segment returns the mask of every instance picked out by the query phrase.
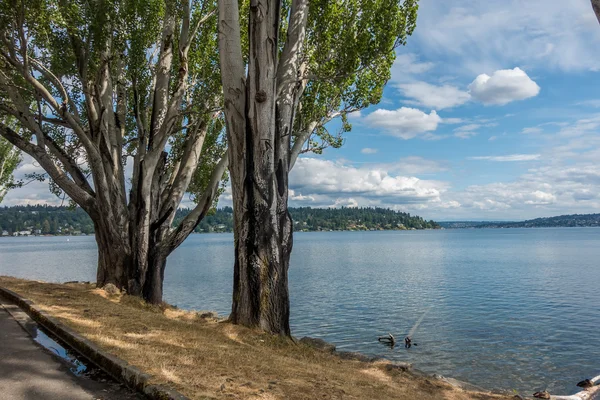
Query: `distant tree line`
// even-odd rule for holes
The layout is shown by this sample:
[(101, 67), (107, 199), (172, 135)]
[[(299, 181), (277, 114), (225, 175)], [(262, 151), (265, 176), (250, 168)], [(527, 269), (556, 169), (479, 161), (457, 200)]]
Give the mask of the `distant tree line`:
[(570, 215), (565, 215), (527, 220), (523, 221), (505, 221), (501, 222), (481, 221), (460, 221), (440, 222), (441, 226), (447, 229), (482, 228), (532, 228), (555, 227), (600, 227), (600, 214), (574, 214)]
[[(304, 207), (290, 209), (295, 231), (363, 230), (439, 229), (440, 225), (432, 220), (428, 221), (418, 216), (383, 208), (317, 208)], [(29, 231), (33, 233), (55, 235), (90, 234), (94, 232), (93, 222), (86, 213), (79, 207), (74, 208), (36, 205), (0, 207), (0, 232), (5, 231), (11, 236), (14, 232)], [(233, 232), (233, 210), (230, 206), (211, 211), (208, 216), (204, 218), (196, 228), (194, 232)], [(175, 217), (176, 223), (184, 219), (192, 210), (183, 208), (177, 210)]]
[(11, 235), (16, 232), (31, 231), (32, 234), (67, 235), (76, 234), (90, 234), (94, 233), (94, 228), (91, 218), (80, 208), (59, 207), (39, 205), (4, 207), (0, 208), (0, 233), (4, 231)]
[(291, 208), (290, 210), (296, 231), (342, 230), (382, 230), (405, 229), (439, 229), (440, 227), (437, 223), (432, 220), (428, 221), (418, 216), (411, 216), (411, 214), (383, 208), (350, 208), (346, 207), (338, 208), (317, 208), (304, 207), (300, 208)]

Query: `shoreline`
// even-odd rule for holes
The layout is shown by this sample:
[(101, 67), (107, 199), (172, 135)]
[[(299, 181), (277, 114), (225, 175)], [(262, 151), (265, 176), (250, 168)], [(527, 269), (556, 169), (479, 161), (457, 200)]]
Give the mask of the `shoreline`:
[[(204, 318), (199, 318), (199, 312), (177, 310), (165, 305), (162, 311), (143, 309), (154, 314), (153, 319), (158, 319), (160, 315), (167, 316), (171, 329), (193, 328), (210, 330), (215, 335), (227, 331), (229, 336), (234, 332), (234, 342), (244, 342), (243, 351), (235, 358), (247, 360), (247, 365), (238, 365), (237, 369), (253, 376), (253, 380), (230, 390), (245, 398), (249, 389), (258, 389), (257, 398), (308, 398), (301, 393), (320, 393), (324, 390), (331, 395), (345, 393), (364, 399), (367, 392), (376, 394), (374, 398), (416, 398), (429, 399), (440, 398), (440, 393), (450, 394), (449, 399), (507, 399), (507, 393), (497, 394), (454, 379), (428, 374), (413, 368), (410, 364), (390, 361), (384, 358), (367, 356), (351, 352), (338, 352), (309, 345), (306, 338), (300, 339), (297, 344), (254, 331), (224, 323), (206, 319), (215, 317), (213, 313), (203, 313)], [(115, 298), (106, 298), (90, 285), (78, 284), (54, 284), (30, 281), (0, 276), (0, 286), (4, 286), (35, 302), (37, 306), (91, 341), (97, 343), (94, 336), (95, 330), (87, 326), (91, 321), (82, 322), (82, 317), (86, 315), (86, 309), (81, 310), (77, 304), (85, 304), (88, 313), (95, 311), (89, 302), (83, 302), (77, 296), (95, 296), (114, 311), (129, 312), (131, 298), (123, 297), (125, 303), (114, 307)], [(136, 357), (124, 349), (128, 348), (128, 333), (119, 337), (112, 335), (112, 339), (99, 343), (100, 347), (136, 366), (141, 370), (157, 377), (157, 382), (150, 382), (172, 386), (190, 398), (184, 379), (165, 379), (164, 372), (150, 365), (147, 372), (143, 365), (136, 365)], [(257, 375), (250, 371), (255, 363), (247, 359), (255, 349), (257, 336), (261, 354), (264, 358), (276, 358), (281, 368)], [(215, 395), (223, 394), (233, 381), (226, 380), (221, 386), (215, 385)], [(266, 380), (266, 388), (259, 388), (251, 382)], [(234, 344), (226, 337), (227, 344), (222, 351), (229, 352)], [(268, 362), (260, 362), (257, 367), (262, 370), (269, 369)], [(47, 301), (57, 298), (63, 301), (60, 307)], [(175, 365), (170, 365), (171, 376), (179, 373)], [(148, 321), (143, 321), (150, 333), (154, 332)], [(197, 336), (198, 341), (207, 340), (206, 336)], [(46, 300), (48, 304), (37, 301), (33, 297)], [(134, 311), (139, 312), (139, 304), (134, 304)], [(293, 377), (283, 378), (293, 370)], [(69, 305), (68, 316), (63, 310)], [(277, 386), (268, 381), (279, 381)], [(403, 390), (412, 392), (400, 395)], [(278, 374), (279, 380), (270, 375)], [(319, 374), (314, 374), (315, 370), (321, 370)], [(268, 393), (273, 397), (261, 396)], [(161, 331), (168, 327), (162, 326)]]
[[(567, 229), (599, 229), (600, 226), (550, 226), (546, 227), (542, 226), (530, 226), (526, 227), (482, 227), (446, 228), (443, 227), (434, 229), (430, 228), (422, 229), (366, 229), (362, 230), (358, 229), (336, 230), (321, 230), (299, 231), (294, 231), (294, 234), (315, 233), (356, 232), (366, 233), (371, 232), (404, 232), (441, 231), (446, 231), (499, 230), (515, 230), (519, 229), (534, 230)], [(0, 236), (0, 239), (7, 238), (28, 238), (33, 237), (37, 238), (44, 237), (95, 237), (94, 233), (89, 234), (73, 235), (55, 235), (51, 234), (29, 235), (21, 235), (17, 236), (11, 235)], [(232, 234), (234, 233), (231, 231), (223, 231), (221, 232), (193, 232), (189, 235)]]

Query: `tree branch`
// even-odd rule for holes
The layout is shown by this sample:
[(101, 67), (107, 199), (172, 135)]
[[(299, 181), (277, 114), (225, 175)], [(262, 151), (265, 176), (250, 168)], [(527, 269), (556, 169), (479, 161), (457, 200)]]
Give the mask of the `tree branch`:
[[(243, 160), (246, 156), (246, 144), (245, 140), (246, 130), (246, 78), (244, 60), (242, 54), (238, 0), (218, 0), (219, 15), (218, 30), (218, 40), (221, 74), (224, 102), (224, 113), (226, 124), (229, 159), (234, 160)], [(236, 178), (244, 176), (245, 162), (236, 162), (231, 165), (230, 169), (232, 178), (231, 182), (233, 189), (242, 193), (243, 189), (239, 186), (243, 185), (243, 181)]]
[[(175, 29), (175, 11), (171, 2), (167, 2), (167, 6), (164, 18), (161, 41), (160, 42), (160, 53), (158, 62), (156, 66), (154, 89), (154, 93), (151, 122), (150, 123), (150, 132), (149, 143), (150, 149), (153, 149), (154, 138), (163, 139), (159, 137), (161, 129), (167, 119), (168, 101), (171, 71), (173, 56), (173, 37)], [(160, 148), (158, 152), (163, 151)]]
[(195, 228), (206, 215), (210, 209), (217, 194), (218, 190), (219, 184), (228, 166), (229, 160), (227, 151), (214, 169), (207, 187), (200, 197), (196, 206), (191, 213), (186, 216), (175, 230), (171, 232), (165, 241), (167, 254), (175, 250), (187, 237)]
[(179, 162), (179, 166), (174, 172), (175, 176), (171, 184), (165, 194), (162, 204), (160, 214), (162, 215), (168, 213), (168, 210), (174, 210), (181, 201), (189, 185), (200, 159), (204, 142), (208, 128), (208, 122), (202, 121), (196, 127), (187, 140), (183, 154)]
[(295, 164), (298, 157), (301, 154), (304, 143), (308, 140), (310, 136), (318, 126), (320, 124), (314, 120), (313, 122), (309, 123), (306, 129), (300, 132), (296, 136), (296, 138), (291, 151), (289, 162), (289, 169), (291, 170)]
[(0, 122), (0, 134), (17, 148), (33, 157), (46, 171), (57, 185), (70, 197), (81, 206), (84, 210), (91, 211), (95, 204), (95, 200), (93, 196), (80, 187), (74, 182), (62, 171), (56, 165), (48, 153), (43, 149), (24, 139), (8, 126)]

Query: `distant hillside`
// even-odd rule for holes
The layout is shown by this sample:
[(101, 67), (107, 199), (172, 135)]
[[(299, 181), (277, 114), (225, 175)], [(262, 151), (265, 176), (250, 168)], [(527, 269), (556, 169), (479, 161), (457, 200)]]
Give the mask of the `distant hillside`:
[(449, 229), (474, 228), (530, 228), (553, 227), (600, 227), (600, 214), (574, 214), (570, 215), (564, 215), (544, 218), (540, 218), (517, 222), (497, 222), (475, 221), (465, 221), (439, 222), (440, 226)]
[(93, 223), (87, 214), (80, 208), (71, 209), (67, 207), (33, 206), (15, 206), (13, 207), (0, 207), (0, 234), (9, 235), (20, 232), (21, 235), (41, 234), (64, 235), (70, 235), (93, 234), (94, 230)]
[(295, 225), (295, 230), (313, 231), (326, 230), (378, 230), (411, 229), (439, 229), (440, 227), (434, 220), (426, 221), (421, 217), (405, 213), (382, 208), (316, 208), (304, 207), (302, 208), (291, 208), (290, 212)]
[[(435, 221), (427, 221), (420, 217), (383, 208), (345, 208), (329, 209), (291, 208), (290, 212), (294, 221), (295, 231), (364, 230), (378, 230), (437, 229), (441, 227)], [(33, 234), (72, 235), (89, 234), (93, 233), (94, 228), (91, 220), (81, 208), (70, 209), (65, 207), (39, 206), (15, 206), (13, 207), (0, 207), (0, 234), (9, 235), (21, 232), (22, 235)], [(196, 232), (231, 232), (233, 227), (233, 211), (231, 207), (223, 207), (205, 218), (196, 228)], [(176, 211), (175, 224), (180, 221), (192, 210), (186, 209), (180, 209)]]
[(486, 221), (443, 221), (438, 223), (442, 228), (447, 229), (458, 229), (473, 228), (477, 228), (482, 226), (486, 226), (494, 222)]

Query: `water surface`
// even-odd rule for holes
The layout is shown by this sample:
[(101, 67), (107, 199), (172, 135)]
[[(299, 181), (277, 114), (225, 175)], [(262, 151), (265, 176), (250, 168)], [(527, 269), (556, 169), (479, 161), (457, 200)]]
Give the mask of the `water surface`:
[[(541, 389), (567, 394), (576, 392), (575, 382), (600, 374), (600, 289), (600, 228), (553, 228), (549, 229), (494, 229), (437, 231), (296, 233), (290, 271), (291, 322), (294, 335), (319, 337), (336, 344), (340, 350), (356, 351), (414, 363), (417, 368), (467, 381), (484, 387), (529, 392)], [(227, 234), (192, 235), (168, 260), (165, 283), (165, 300), (184, 308), (217, 310), (221, 315), (230, 312), (233, 254), (232, 235)], [(51, 281), (95, 280), (96, 246), (92, 237), (41, 237), (37, 238), (1, 238), (0, 243), (0, 274)], [(412, 331), (416, 347), (390, 349), (377, 342), (376, 338), (389, 332), (400, 338)]]

